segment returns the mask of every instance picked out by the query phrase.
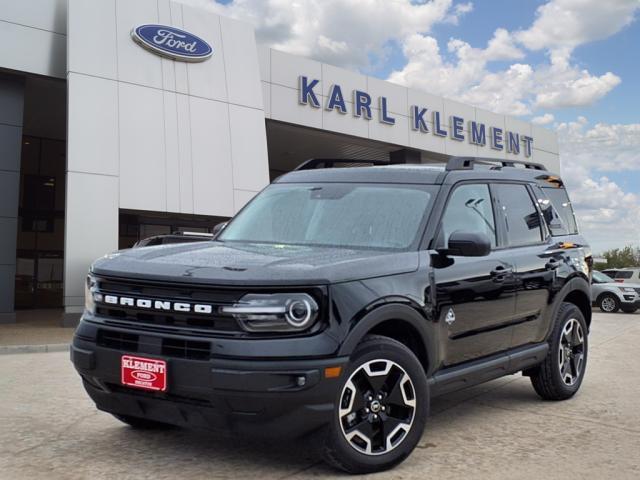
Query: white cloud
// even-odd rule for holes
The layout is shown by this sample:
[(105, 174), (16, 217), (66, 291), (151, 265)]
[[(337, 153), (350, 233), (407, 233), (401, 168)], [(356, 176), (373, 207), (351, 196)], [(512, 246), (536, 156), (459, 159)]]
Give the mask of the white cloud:
[(546, 113), (540, 116), (537, 116), (531, 119), (531, 123), (538, 125), (547, 125), (553, 122), (555, 119), (554, 115), (549, 113)]
[(638, 0), (552, 0), (537, 8), (536, 19), (530, 28), (516, 32), (517, 39), (530, 50), (547, 49), (551, 50), (564, 49), (572, 49), (579, 45), (606, 38), (616, 33), (629, 24), (634, 20), (634, 15), (639, 6)]
[(575, 122), (560, 123), (557, 128), (561, 149), (560, 153), (562, 160), (586, 168), (603, 172), (626, 170), (633, 170), (640, 171), (640, 123), (630, 124), (614, 124), (598, 123), (589, 129), (587, 119), (581, 117)]
[[(455, 58), (447, 61), (441, 53), (435, 38), (415, 32), (404, 41), (403, 52), (408, 61), (404, 67), (392, 73), (388, 79), (394, 82), (427, 90), (501, 113), (524, 115), (538, 110), (591, 105), (606, 95), (622, 81), (612, 72), (596, 75), (573, 64), (570, 58), (575, 47), (614, 34), (632, 22), (640, 4), (638, 0), (616, 0), (604, 2), (597, 0), (552, 0), (538, 8), (536, 19), (528, 29), (511, 32), (498, 28), (485, 48), (475, 48), (460, 39), (449, 39), (448, 50)], [(526, 56), (521, 47), (531, 50), (546, 49), (549, 62), (535, 66), (523, 62), (515, 63), (497, 71), (492, 70), (491, 61), (524, 60)]]
[(579, 117), (576, 122), (561, 123), (556, 127), (559, 136), (563, 178), (567, 185), (583, 233), (597, 252), (630, 244), (640, 245), (640, 193), (627, 191), (621, 186), (607, 177), (606, 172), (623, 170), (640, 172), (640, 124), (611, 124), (599, 123), (591, 127), (585, 117)]
[(403, 52), (408, 61), (402, 69), (392, 72), (389, 77), (389, 81), (422, 89), (431, 93), (447, 96), (501, 113), (508, 113), (520, 115), (529, 113), (529, 107), (522, 102), (522, 92), (532, 89), (531, 79), (533, 71), (529, 65), (513, 64), (505, 71), (492, 73), (487, 70), (487, 64), (492, 61), (501, 60), (515, 60), (523, 57), (524, 53), (516, 47), (508, 31), (498, 28), (485, 49), (475, 48), (460, 39), (451, 39), (447, 45), (447, 51), (455, 57), (455, 61), (447, 61), (441, 53), (438, 43), (434, 37), (417, 33), (407, 37), (403, 45)]
[(437, 0), (421, 2), (411, 2), (407, 0), (309, 0), (303, 1), (277, 0), (237, 0), (225, 5), (208, 0), (181, 0), (186, 3), (207, 7), (223, 15), (246, 21), (255, 25), (257, 40), (274, 48), (294, 54), (310, 57), (345, 68), (363, 69), (386, 58), (389, 52), (389, 41), (399, 41), (417, 32), (427, 33), (435, 23), (457, 23), (459, 17), (472, 10), (472, 3), (453, 5), (453, 0)]
[(549, 68), (543, 68), (537, 72), (537, 86), (534, 104), (536, 108), (556, 108), (582, 106), (589, 105), (603, 97), (620, 83), (621, 79), (613, 73), (608, 72), (600, 76), (591, 75), (587, 70), (580, 70), (569, 65), (558, 67), (553, 65)]
[(564, 165), (563, 168), (565, 180), (582, 233), (591, 245), (594, 252), (599, 253), (612, 248), (618, 248), (628, 245), (640, 245), (640, 198), (637, 194), (625, 192), (623, 188), (605, 176), (592, 178), (585, 169)]

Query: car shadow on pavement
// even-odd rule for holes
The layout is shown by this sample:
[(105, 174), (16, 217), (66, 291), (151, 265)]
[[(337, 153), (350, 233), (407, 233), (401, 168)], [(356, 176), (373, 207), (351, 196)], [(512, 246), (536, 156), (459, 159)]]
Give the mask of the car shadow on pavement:
[[(322, 463), (322, 443), (324, 431), (320, 431), (295, 440), (265, 440), (224, 436), (215, 433), (176, 428), (165, 430), (135, 430), (114, 420), (112, 424), (97, 438), (85, 438), (85, 452), (90, 455), (100, 455), (100, 452), (113, 451), (113, 445), (122, 445), (125, 450), (136, 452), (152, 451), (154, 459), (161, 459), (174, 473), (193, 468), (199, 470), (215, 466), (217, 477), (224, 477), (226, 471), (238, 478), (261, 476), (261, 472), (269, 471), (269, 476), (292, 476), (313, 468), (314, 474), (322, 476), (343, 475)], [(453, 430), (464, 429), (468, 419), (479, 416), (490, 422), (492, 416), (501, 414), (499, 409), (487, 413), (486, 400), (496, 405), (526, 407), (541, 402), (528, 383), (504, 381), (500, 383), (492, 382), (480, 387), (434, 399), (431, 419), (418, 448), (434, 446)], [(139, 464), (130, 468), (140, 468)]]

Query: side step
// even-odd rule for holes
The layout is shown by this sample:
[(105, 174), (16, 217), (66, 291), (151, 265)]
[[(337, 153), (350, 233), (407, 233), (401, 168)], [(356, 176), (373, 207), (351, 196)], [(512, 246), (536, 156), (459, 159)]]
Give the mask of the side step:
[(532, 367), (542, 362), (548, 353), (549, 346), (546, 342), (512, 350), (478, 360), (465, 363), (444, 369), (438, 372), (429, 380), (431, 391), (431, 396), (437, 396), (469, 387)]

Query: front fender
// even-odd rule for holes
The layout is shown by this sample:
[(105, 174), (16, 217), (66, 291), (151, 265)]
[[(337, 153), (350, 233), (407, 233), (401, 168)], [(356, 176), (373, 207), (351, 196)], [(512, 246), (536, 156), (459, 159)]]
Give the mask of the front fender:
[(398, 303), (391, 303), (376, 307), (354, 323), (340, 349), (339, 356), (350, 356), (362, 339), (376, 327), (387, 321), (401, 322), (411, 327), (418, 335), (424, 349), (425, 358), (428, 358), (427, 375), (432, 374), (431, 370), (437, 363), (437, 344), (434, 323), (429, 321), (426, 317), (410, 305)]

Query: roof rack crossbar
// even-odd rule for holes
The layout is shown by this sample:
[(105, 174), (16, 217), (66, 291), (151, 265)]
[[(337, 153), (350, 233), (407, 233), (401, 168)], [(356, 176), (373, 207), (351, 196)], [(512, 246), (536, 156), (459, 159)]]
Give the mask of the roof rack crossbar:
[(528, 169), (545, 171), (548, 169), (545, 166), (539, 163), (515, 160), (506, 160), (486, 158), (464, 157), (453, 157), (447, 162), (446, 169), (447, 171), (460, 170), (470, 170), (474, 169), (474, 165), (489, 165), (505, 167), (516, 167), (516, 165), (522, 165)]
[(315, 169), (320, 168), (331, 168), (338, 164), (359, 164), (382, 165), (389, 165), (390, 162), (381, 160), (365, 159), (348, 159), (326, 158), (313, 158), (305, 161), (296, 167), (294, 171)]

